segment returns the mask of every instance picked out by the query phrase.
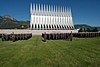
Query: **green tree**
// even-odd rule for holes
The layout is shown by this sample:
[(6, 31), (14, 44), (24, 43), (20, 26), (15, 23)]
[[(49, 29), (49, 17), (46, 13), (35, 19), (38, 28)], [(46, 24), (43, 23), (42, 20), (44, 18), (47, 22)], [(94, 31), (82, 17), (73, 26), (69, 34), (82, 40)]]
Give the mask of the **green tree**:
[(91, 32), (90, 28), (87, 28), (87, 32)]
[(98, 30), (96, 26), (92, 31), (93, 32), (98, 32)]

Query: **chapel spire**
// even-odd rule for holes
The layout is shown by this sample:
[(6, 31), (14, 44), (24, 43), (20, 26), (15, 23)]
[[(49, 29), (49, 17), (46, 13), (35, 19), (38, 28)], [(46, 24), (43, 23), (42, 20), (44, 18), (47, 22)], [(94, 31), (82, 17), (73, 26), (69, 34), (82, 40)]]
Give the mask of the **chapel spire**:
[(32, 3), (31, 1), (30, 8), (30, 12), (32, 15), (33, 9)]

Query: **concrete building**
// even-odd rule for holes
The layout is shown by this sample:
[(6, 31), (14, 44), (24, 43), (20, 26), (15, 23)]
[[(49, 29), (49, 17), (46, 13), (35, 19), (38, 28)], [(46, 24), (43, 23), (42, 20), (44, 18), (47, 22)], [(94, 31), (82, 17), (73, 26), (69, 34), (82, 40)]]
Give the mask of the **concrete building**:
[(38, 4), (33, 4), (33, 6), (31, 2), (30, 9), (31, 16), (30, 23), (30, 28), (34, 30), (75, 30), (73, 22), (72, 17), (71, 9), (69, 7), (69, 9), (63, 6), (59, 7), (61, 6), (57, 6), (53, 5), (52, 7), (52, 5)]

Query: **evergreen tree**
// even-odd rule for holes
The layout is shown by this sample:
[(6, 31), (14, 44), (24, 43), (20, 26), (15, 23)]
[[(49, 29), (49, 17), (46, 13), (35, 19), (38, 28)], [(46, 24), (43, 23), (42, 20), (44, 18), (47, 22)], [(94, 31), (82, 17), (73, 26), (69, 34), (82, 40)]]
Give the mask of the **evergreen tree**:
[(98, 32), (98, 30), (96, 26), (92, 31), (93, 32)]
[(87, 28), (87, 32), (91, 32), (90, 28)]

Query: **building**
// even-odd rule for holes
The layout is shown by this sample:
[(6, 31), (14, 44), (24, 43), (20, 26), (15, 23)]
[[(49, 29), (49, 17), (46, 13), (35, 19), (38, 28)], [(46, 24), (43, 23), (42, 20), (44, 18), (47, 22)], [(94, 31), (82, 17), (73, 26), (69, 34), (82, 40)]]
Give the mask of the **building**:
[(50, 5), (52, 6), (48, 5), (46, 5), (40, 4), (42, 5), (38, 4), (33, 4), (33, 6), (31, 2), (30, 11), (31, 15), (30, 24), (30, 28), (36, 30), (74, 30), (75, 29), (74, 26), (73, 22), (72, 17), (71, 9), (65, 8), (67, 7), (62, 7), (61, 5), (61, 7), (53, 5), (54, 6)]

